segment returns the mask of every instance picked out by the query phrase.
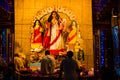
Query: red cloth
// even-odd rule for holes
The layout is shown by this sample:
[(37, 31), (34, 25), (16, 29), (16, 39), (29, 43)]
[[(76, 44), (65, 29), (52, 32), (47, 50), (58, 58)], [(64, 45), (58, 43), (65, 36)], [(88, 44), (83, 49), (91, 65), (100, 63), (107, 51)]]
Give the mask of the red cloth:
[[(30, 40), (32, 44), (33, 43), (42, 43), (42, 36), (40, 30), (42, 27), (40, 26), (36, 29), (34, 29), (34, 34), (33, 32), (34, 37), (33, 35)], [(33, 40), (32, 38), (33, 36)]]
[(47, 47), (49, 50), (50, 44), (50, 36), (46, 35), (48, 34), (48, 29), (45, 34), (43, 42), (43, 46), (46, 50)]
[(64, 52), (64, 49), (60, 49), (56, 50), (50, 50), (50, 54), (53, 55), (59, 55), (59, 52)]

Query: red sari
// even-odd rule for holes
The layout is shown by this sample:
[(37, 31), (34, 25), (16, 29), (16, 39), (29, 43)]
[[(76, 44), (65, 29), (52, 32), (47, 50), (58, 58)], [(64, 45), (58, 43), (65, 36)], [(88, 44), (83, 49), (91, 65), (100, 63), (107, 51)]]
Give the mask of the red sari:
[[(55, 53), (55, 55), (56, 55), (60, 54), (58, 53), (64, 50), (63, 41), (63, 40), (61, 36), (63, 26), (62, 25), (60, 30), (58, 23), (57, 25), (57, 23), (53, 24), (49, 22), (46, 23), (48, 29), (47, 29), (45, 33), (43, 42), (43, 46), (45, 49), (49, 49), (51, 53)], [(50, 25), (51, 25), (51, 26), (50, 27)]]
[(33, 32), (34, 32), (32, 35), (32, 36), (30, 40), (32, 49), (33, 48), (39, 48), (42, 44), (43, 40), (42, 42), (42, 31), (41, 33), (42, 27), (40, 25), (39, 27), (35, 29), (35, 27)]
[(43, 46), (45, 49), (49, 49), (50, 47), (50, 37), (49, 33), (50, 35), (49, 30), (51, 29), (47, 29), (45, 33), (43, 42)]

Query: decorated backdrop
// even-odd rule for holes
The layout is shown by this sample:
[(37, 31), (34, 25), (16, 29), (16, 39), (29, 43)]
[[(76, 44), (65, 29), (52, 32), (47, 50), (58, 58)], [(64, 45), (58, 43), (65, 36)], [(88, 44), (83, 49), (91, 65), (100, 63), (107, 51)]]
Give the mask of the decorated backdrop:
[[(45, 33), (47, 29), (46, 27), (46, 23), (51, 13), (51, 12), (55, 10), (59, 14), (61, 19), (65, 22), (65, 27), (66, 25), (65, 31), (61, 35), (63, 38), (64, 45), (64, 49), (73, 49), (74, 44), (72, 42), (76, 41), (76, 42), (80, 43), (80, 47), (84, 50), (84, 63), (86, 68), (90, 68), (93, 67), (94, 63), (93, 58), (93, 43), (92, 18), (92, 5), (91, 0), (73, 0), (75, 1), (69, 0), (62, 1), (56, 0), (51, 0), (50, 2), (47, 0), (23, 0), (16, 0), (15, 3), (15, 53), (22, 51), (26, 56), (30, 56), (28, 55), (32, 54), (31, 49), (31, 37), (33, 33), (33, 26), (35, 21), (38, 20), (41, 22), (41, 26), (43, 27), (43, 33)], [(71, 28), (71, 23), (75, 24), (76, 27), (75, 27)], [(77, 32), (77, 34), (75, 34), (72, 36), (70, 35)], [(74, 36), (77, 35), (76, 39)], [(74, 28), (74, 30), (72, 29)], [(74, 37), (74, 39), (72, 38)], [(62, 30), (63, 32), (63, 29)], [(72, 40), (74, 41), (71, 41)]]

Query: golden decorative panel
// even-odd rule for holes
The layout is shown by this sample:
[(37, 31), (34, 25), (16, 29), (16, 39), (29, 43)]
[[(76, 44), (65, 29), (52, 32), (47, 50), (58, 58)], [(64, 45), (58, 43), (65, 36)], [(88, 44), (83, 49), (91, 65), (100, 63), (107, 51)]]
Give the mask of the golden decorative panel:
[[(93, 51), (93, 40), (92, 17), (92, 0), (49, 0), (51, 1), (47, 0), (15, 0), (15, 42), (19, 43), (21, 48), (24, 54), (25, 53), (27, 56), (30, 52), (31, 54), (30, 49), (31, 46), (30, 42), (31, 32), (33, 24), (34, 19), (37, 15), (38, 18), (41, 18), (40, 15), (38, 17), (37, 13), (45, 14), (37, 11), (43, 11), (49, 8), (50, 7), (60, 7), (64, 8), (70, 12), (71, 12), (71, 15), (67, 14), (67, 12), (62, 12), (66, 14), (64, 14), (60, 13), (61, 17), (63, 17), (67, 19), (67, 25), (70, 25), (71, 22), (69, 21), (73, 19), (73, 20), (77, 21), (77, 23), (79, 26), (80, 33), (81, 39), (79, 39), (79, 41), (85, 53), (85, 62), (86, 68), (90, 68), (94, 66)], [(71, 17), (73, 16), (76, 18), (69, 19), (69, 17)], [(48, 13), (48, 16), (44, 17), (44, 21), (49, 15)], [(86, 58), (87, 56), (88, 58), (87, 60)], [(67, 15), (68, 17), (65, 16)]]

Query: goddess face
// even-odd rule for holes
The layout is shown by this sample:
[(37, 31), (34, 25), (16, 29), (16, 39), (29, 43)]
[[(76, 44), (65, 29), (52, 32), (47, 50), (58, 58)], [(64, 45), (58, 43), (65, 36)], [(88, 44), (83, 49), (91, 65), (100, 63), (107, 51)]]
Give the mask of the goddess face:
[(76, 22), (73, 22), (72, 25), (75, 26), (76, 26)]
[(39, 21), (36, 21), (36, 25), (39, 25)]
[(72, 24), (72, 28), (75, 29), (76, 29), (76, 22), (73, 22)]
[(54, 18), (56, 18), (56, 13), (53, 13), (52, 16)]

